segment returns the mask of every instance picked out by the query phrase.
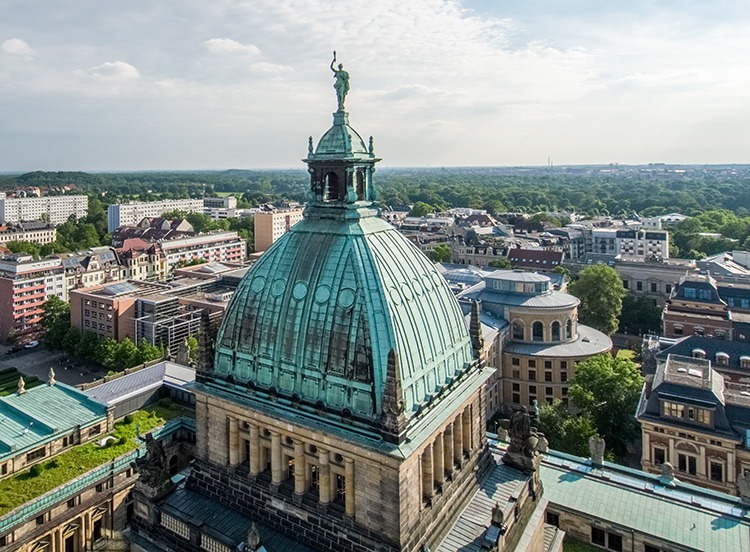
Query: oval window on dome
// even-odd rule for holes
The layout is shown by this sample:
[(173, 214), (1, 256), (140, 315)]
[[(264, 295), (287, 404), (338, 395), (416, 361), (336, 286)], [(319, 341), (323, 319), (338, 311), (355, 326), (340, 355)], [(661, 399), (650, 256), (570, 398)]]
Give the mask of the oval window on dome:
[(330, 297), (331, 292), (329, 287), (325, 285), (321, 285), (316, 289), (315, 296), (315, 300), (317, 303), (322, 304), (328, 301)]
[(338, 298), (339, 305), (344, 308), (348, 308), (352, 306), (354, 302), (355, 298), (355, 294), (354, 290), (347, 288), (340, 290)]
[(257, 276), (252, 280), (251, 285), (251, 289), (254, 293), (258, 293), (263, 290), (264, 286), (265, 286), (266, 280), (263, 276)]
[(283, 279), (276, 279), (272, 285), (271, 291), (272, 295), (277, 296), (283, 294), (286, 288), (286, 281)]
[(426, 292), (433, 288), (432, 282), (429, 277), (429, 276), (425, 274), (421, 276), (422, 282), (422, 283)]
[(392, 301), (395, 305), (400, 305), (402, 301), (400, 295), (398, 291), (395, 287), (391, 287), (389, 290), (389, 294)]
[(431, 276), (434, 286), (439, 290), (441, 286), (443, 281), (444, 281), (441, 275), (436, 272), (432, 272)]
[(413, 293), (411, 289), (408, 284), (405, 283), (401, 285), (401, 291), (406, 300), (409, 301), (413, 298)]
[(308, 290), (307, 285), (303, 282), (297, 282), (294, 287), (292, 294), (295, 300), (302, 300), (306, 295)]
[(415, 278), (411, 280), (412, 286), (412, 287), (416, 296), (421, 296), (423, 292), (422, 284), (420, 283), (419, 279)]

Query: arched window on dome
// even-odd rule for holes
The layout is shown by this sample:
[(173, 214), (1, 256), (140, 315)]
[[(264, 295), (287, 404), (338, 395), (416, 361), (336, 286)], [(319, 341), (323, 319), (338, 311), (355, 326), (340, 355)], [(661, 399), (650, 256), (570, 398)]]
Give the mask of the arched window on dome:
[(358, 170), (356, 173), (356, 189), (357, 197), (359, 201), (365, 200), (365, 183), (364, 174), (362, 170)]
[(534, 322), (532, 328), (532, 337), (533, 341), (544, 341), (543, 328), (543, 324), (540, 322)]
[(558, 321), (554, 321), (551, 326), (551, 337), (552, 341), (560, 341), (561, 337), (561, 331), (560, 333), (561, 328), (560, 324)]
[(512, 327), (512, 335), (513, 339), (524, 340), (524, 326), (522, 322), (513, 322)]
[(568, 339), (572, 339), (573, 332), (572, 329), (572, 320), (568, 319), (566, 323), (566, 338)]
[(338, 176), (333, 172), (329, 172), (325, 177), (324, 201), (334, 201), (338, 199)]

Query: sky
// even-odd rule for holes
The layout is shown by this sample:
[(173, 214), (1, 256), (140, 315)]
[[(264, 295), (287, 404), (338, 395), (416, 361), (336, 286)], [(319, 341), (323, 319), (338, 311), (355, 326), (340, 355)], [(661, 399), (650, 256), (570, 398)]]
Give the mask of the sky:
[(0, 171), (65, 170), (95, 171), (302, 168), (310, 134), (317, 140), (331, 124), (336, 101), (330, 64), (333, 50), (350, 75), (351, 88), (345, 104), (353, 127), (366, 139), (371, 135), (382, 166), (505, 166), (619, 163), (750, 163), (750, 1), (459, 0), (0, 0)]

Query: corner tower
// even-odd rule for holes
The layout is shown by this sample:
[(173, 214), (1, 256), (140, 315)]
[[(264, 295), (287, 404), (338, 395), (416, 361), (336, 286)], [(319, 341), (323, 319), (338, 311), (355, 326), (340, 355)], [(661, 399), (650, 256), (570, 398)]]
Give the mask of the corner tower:
[(314, 148), (310, 137), (306, 160), (310, 177), (309, 201), (302, 220), (266, 251), (237, 287), (217, 337), (214, 367), (198, 374), (196, 387), (197, 451), (192, 487), (293, 536), (303, 534), (321, 550), (417, 550), (421, 544), (434, 545), (472, 493), (489, 462), (485, 432), (484, 383), (491, 373), (475, 360), (464, 316), (446, 283), (429, 260), (404, 237), (376, 215), (372, 178), (376, 161), (371, 138), (368, 145), (350, 125), (344, 106), (342, 66), (333, 67), (340, 108), (333, 114), (333, 124)]

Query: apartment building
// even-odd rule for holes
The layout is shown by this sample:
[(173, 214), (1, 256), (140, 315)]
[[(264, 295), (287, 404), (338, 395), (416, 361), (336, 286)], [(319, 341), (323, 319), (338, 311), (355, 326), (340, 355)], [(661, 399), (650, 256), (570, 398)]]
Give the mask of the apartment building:
[(131, 202), (120, 204), (112, 204), (108, 206), (108, 231), (112, 232), (116, 229), (122, 226), (134, 226), (147, 217), (160, 217), (164, 214), (172, 211), (197, 212), (202, 213), (204, 209), (204, 200), (200, 199), (171, 199), (162, 201), (146, 202)]
[(247, 256), (247, 245), (245, 240), (241, 239), (236, 231), (218, 231), (198, 235), (158, 241), (165, 256), (168, 271), (172, 271), (176, 266), (201, 259), (210, 262), (223, 262), (241, 264)]
[(88, 212), (88, 195), (70, 195), (35, 197), (7, 198), (5, 193), (0, 193), (0, 222), (11, 223), (18, 223), (24, 221), (47, 220), (53, 224), (65, 223), (71, 215), (78, 219), (86, 216)]
[(283, 235), (293, 226), (302, 220), (303, 207), (280, 209), (259, 212), (255, 214), (254, 223), (254, 245), (255, 251), (265, 251), (279, 238)]
[[(670, 353), (657, 367), (655, 375), (647, 377), (636, 414), (642, 430), (642, 469), (647, 472), (660, 473), (663, 465), (669, 461), (681, 481), (735, 495), (740, 494), (738, 483), (740, 476), (750, 476), (750, 451), (747, 446), (750, 415), (750, 385), (729, 382), (714, 366), (713, 361), (705, 356), (705, 351), (697, 348), (690, 357)], [(741, 359), (746, 371), (750, 370), (750, 357), (746, 356)]]
[(66, 277), (62, 261), (58, 258), (35, 260), (29, 255), (12, 254), (0, 260), (0, 336), (5, 337), (11, 334), (21, 336), (35, 331), (43, 313), (43, 307), (48, 297), (54, 295), (67, 301)]
[(0, 228), (0, 243), (7, 243), (13, 241), (24, 241), (31, 242), (43, 245), (56, 241), (56, 228), (54, 224), (42, 221), (28, 221), (14, 224), (3, 224)]

